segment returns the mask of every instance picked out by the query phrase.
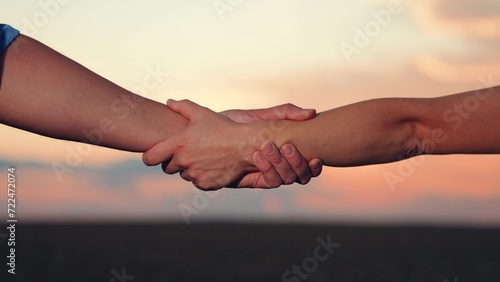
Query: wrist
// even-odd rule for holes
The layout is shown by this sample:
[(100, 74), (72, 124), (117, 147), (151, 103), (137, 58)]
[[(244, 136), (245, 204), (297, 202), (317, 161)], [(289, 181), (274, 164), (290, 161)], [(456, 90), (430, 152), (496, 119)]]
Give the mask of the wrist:
[(245, 148), (248, 156), (250, 156), (250, 161), (253, 167), (252, 155), (256, 151), (260, 151), (262, 146), (264, 142), (269, 141), (273, 143), (278, 147), (290, 141), (290, 135), (289, 133), (294, 122), (287, 120), (271, 120), (269, 121), (260, 121), (243, 125), (247, 128), (245, 128), (245, 132), (243, 136), (247, 136), (244, 148)]
[(259, 132), (261, 132), (263, 127), (265, 126), (265, 122), (255, 122), (253, 123), (236, 124), (239, 128), (238, 132), (238, 136), (240, 136), (237, 151), (240, 156), (241, 164), (243, 170), (247, 172), (258, 171), (253, 162), (253, 155), (255, 152), (260, 150), (260, 147), (263, 142), (259, 136)]

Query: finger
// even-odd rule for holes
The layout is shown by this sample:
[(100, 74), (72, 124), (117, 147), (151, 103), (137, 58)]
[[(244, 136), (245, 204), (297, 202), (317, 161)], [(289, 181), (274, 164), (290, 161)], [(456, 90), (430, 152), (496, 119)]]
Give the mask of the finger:
[[(179, 174), (182, 179), (186, 181), (195, 183), (194, 179), (192, 178), (186, 170), (182, 170), (184, 171), (180, 171)], [(163, 168), (163, 163), (162, 166)]]
[[(169, 175), (175, 174), (179, 172), (184, 172), (186, 168), (179, 164), (179, 163), (175, 157), (175, 154), (174, 157), (171, 159), (167, 161), (162, 162), (161, 165), (162, 171), (167, 174), (171, 174)], [(185, 179), (185, 180), (190, 181), (192, 180)]]
[(298, 121), (307, 120), (315, 117), (316, 113), (315, 109), (303, 109), (292, 104), (289, 103), (266, 109), (260, 109), (254, 110), (255, 115), (259, 117), (262, 120), (268, 120), (283, 119), (294, 120)]
[(282, 179), (271, 163), (265, 158), (261, 152), (258, 151), (253, 154), (253, 161), (255, 166), (261, 173), (262, 178), (255, 179), (259, 180), (263, 179), (265, 183), (262, 183), (262, 181), (255, 182), (247, 184), (246, 188), (247, 187), (258, 188), (262, 188), (279, 187), (282, 183)]
[(283, 157), (278, 149), (275, 144), (269, 141), (265, 141), (261, 148), (261, 149), (264, 156), (271, 164), (275, 169), (280, 176), (284, 184), (290, 184), (294, 183), (297, 177), (294, 171), (290, 166), (288, 162)]
[(149, 166), (153, 166), (157, 165), (161, 163), (170, 161), (173, 157), (175, 150), (178, 146), (175, 136), (174, 136), (155, 145), (147, 151), (143, 153), (142, 158), (145, 165)]
[(189, 100), (184, 100), (178, 101), (171, 99), (170, 98), (167, 102), (167, 106), (172, 110), (177, 113), (178, 113), (188, 120), (192, 120), (195, 117), (201, 113), (205, 112), (210, 109), (203, 107)]
[[(263, 173), (259, 172), (261, 171), (257, 171), (255, 172), (249, 173), (244, 176), (240, 179), (239, 180), (232, 183), (227, 186), (229, 188), (248, 188), (257, 189), (255, 188), (264, 189), (271, 189), (279, 187), (281, 184), (281, 182), (273, 183), (276, 185), (270, 186), (269, 184), (264, 178)], [(281, 181), (281, 178), (277, 180)]]
[(314, 118), (316, 115), (316, 110), (314, 109), (303, 109), (292, 104), (283, 104), (285, 105), (281, 105), (281, 107), (284, 112), (284, 119), (300, 121), (307, 120)]
[(262, 120), (254, 113), (254, 110), (227, 110), (219, 113), (234, 121), (240, 123), (249, 123)]
[(310, 170), (312, 174), (312, 177), (316, 177), (320, 175), (322, 171), (323, 163), (320, 159), (315, 158), (315, 159), (310, 160), (308, 164)]
[(307, 161), (293, 145), (289, 144), (284, 144), (280, 149), (281, 153), (285, 159), (289, 164), (295, 173), (297, 177), (297, 183), (305, 184), (309, 182), (312, 176), (312, 174), (309, 168)]

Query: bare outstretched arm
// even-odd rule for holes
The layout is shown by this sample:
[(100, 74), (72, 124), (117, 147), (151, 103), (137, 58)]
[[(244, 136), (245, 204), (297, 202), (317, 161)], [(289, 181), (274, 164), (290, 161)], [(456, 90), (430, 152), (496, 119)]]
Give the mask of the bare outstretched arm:
[(160, 103), (136, 95), (97, 75), (79, 64), (38, 42), (21, 34), (4, 53), (0, 93), (0, 122), (9, 125), (43, 135), (56, 138), (84, 142), (128, 151), (141, 152), (148, 149), (158, 142), (174, 135), (186, 125), (186, 120)]
[(500, 131), (498, 126), (500, 122), (500, 86), (437, 98), (422, 99), (404, 98), (392, 98), (371, 100), (342, 107), (321, 113), (315, 119), (301, 123), (290, 122), (283, 134), (277, 134), (272, 140), (278, 145), (289, 141), (298, 147), (306, 158), (313, 156), (318, 157), (328, 166), (353, 166), (391, 162), (421, 154), (485, 154), (500, 153)]

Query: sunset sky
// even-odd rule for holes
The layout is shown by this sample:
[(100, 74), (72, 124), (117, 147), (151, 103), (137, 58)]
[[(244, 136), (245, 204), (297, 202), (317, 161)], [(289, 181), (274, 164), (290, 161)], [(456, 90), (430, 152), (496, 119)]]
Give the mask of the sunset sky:
[[(500, 84), (500, 4), (497, 0), (415, 1), (363, 0), (341, 1), (315, 0), (244, 0), (122, 1), (32, 0), (2, 3), (0, 21), (11, 25), (123, 87), (162, 103), (169, 98), (191, 100), (218, 111), (233, 108), (261, 108), (289, 102), (321, 111), (363, 100), (384, 97), (432, 97), (456, 93)], [(0, 125), (0, 154), (1, 182), (6, 184), (6, 168), (13, 165), (17, 167), (18, 187), (18, 218), (24, 221), (70, 221), (185, 220), (180, 210), (191, 211), (190, 222), (209, 220), (264, 220), (314, 222), (410, 223), (500, 225), (500, 156), (424, 156), (398, 163), (354, 168), (325, 168), (321, 176), (305, 186), (294, 185), (273, 190), (223, 190), (206, 194), (199, 192), (179, 177), (164, 175), (158, 167), (146, 168), (137, 154), (95, 147), (90, 155), (75, 158), (77, 143), (51, 139)], [(153, 87), (144, 87), (143, 80), (154, 69), (169, 74), (158, 79)], [(70, 172), (57, 176), (53, 164), (67, 165), (76, 161)], [(395, 184), (387, 182), (387, 175), (399, 175), (403, 180)], [(4, 191), (0, 196), (3, 207), (7, 197)]]

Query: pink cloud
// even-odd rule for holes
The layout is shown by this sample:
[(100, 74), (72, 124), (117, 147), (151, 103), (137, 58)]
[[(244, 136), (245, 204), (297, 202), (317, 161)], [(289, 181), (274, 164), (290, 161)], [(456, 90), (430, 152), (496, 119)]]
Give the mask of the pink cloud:
[(262, 201), (263, 201), (262, 205), (266, 212), (267, 213), (271, 215), (275, 215), (279, 214), (283, 212), (283, 206), (282, 199), (281, 199), (275, 195), (270, 195), (265, 197), (264, 197)]
[[(412, 206), (411, 218), (418, 219), (433, 220), (426, 211), (426, 199), (438, 198), (452, 207), (458, 202), (467, 201), (478, 203), (486, 202), (500, 198), (500, 180), (497, 169), (500, 161), (498, 156), (470, 156), (457, 155), (453, 156), (426, 157), (420, 166), (415, 166), (413, 172), (404, 177), (404, 182), (398, 184), (395, 190), (391, 191), (384, 176), (386, 172), (398, 173), (398, 169), (404, 162), (375, 166), (343, 169), (327, 168), (319, 179), (314, 181), (316, 188), (312, 190), (303, 190), (295, 195), (295, 203), (299, 208), (314, 210), (334, 216), (339, 214), (348, 214), (366, 217), (376, 217), (380, 220), (391, 218), (390, 212), (400, 214), (402, 219), (411, 215), (405, 212), (406, 206)], [(442, 218), (450, 217), (458, 220), (462, 214), (458, 209), (447, 213)], [(477, 205), (477, 218), (490, 218), (486, 210)], [(474, 207), (473, 203), (469, 208)]]

